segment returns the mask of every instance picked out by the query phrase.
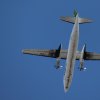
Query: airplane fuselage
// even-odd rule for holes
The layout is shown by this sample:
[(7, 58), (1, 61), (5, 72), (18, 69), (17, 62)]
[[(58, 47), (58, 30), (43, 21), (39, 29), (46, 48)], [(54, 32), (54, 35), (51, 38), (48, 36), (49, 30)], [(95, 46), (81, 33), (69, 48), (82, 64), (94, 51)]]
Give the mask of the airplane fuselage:
[(66, 62), (66, 68), (64, 78), (64, 90), (67, 91), (69, 89), (72, 79), (74, 68), (76, 57), (76, 53), (78, 45), (79, 35), (79, 25), (78, 20), (78, 16), (77, 14), (75, 21), (75, 23), (73, 27), (70, 39), (69, 44), (67, 57)]

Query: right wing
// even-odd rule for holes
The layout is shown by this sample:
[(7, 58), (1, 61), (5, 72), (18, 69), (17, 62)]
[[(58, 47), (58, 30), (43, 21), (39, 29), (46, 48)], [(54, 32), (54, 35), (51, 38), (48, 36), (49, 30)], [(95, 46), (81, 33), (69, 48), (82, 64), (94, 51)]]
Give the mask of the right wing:
[(99, 53), (89, 52), (85, 52), (85, 54), (84, 59), (87, 60), (100, 60), (100, 54)]

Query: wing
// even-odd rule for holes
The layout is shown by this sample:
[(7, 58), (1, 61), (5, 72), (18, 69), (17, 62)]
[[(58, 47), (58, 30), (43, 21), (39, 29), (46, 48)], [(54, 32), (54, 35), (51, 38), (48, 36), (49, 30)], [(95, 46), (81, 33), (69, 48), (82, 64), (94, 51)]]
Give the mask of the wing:
[(92, 52), (85, 52), (85, 56), (84, 59), (87, 60), (100, 60), (100, 54)]
[(56, 50), (44, 50), (32, 49), (31, 50), (28, 49), (21, 51), (25, 54), (34, 55), (38, 56), (42, 56), (49, 57), (56, 58)]
[[(53, 58), (57, 58), (58, 56), (57, 52), (58, 54), (57, 49), (49, 50), (42, 50), (30, 49), (31, 50), (27, 49), (22, 51), (24, 54), (34, 55), (39, 56), (49, 57)], [(62, 59), (66, 59), (67, 57), (67, 52), (69, 51), (65, 50), (61, 50), (60, 55), (61, 60)], [(78, 60), (80, 56), (80, 52), (78, 50), (77, 52), (76, 59)]]
[[(49, 50), (40, 50), (36, 49), (38, 50), (34, 49), (29, 49), (31, 50), (27, 49), (22, 51), (24, 54), (28, 54), (32, 55), (41, 56), (47, 57), (56, 58), (58, 57), (58, 55), (57, 52), (58, 54), (57, 49)], [(100, 54), (92, 52), (85, 52), (84, 60), (100, 60)], [(67, 52), (69, 51), (65, 50), (61, 50), (60, 54), (60, 58), (63, 59), (67, 59)], [(80, 58), (81, 52), (79, 51), (77, 51), (76, 56), (76, 60), (79, 60)]]

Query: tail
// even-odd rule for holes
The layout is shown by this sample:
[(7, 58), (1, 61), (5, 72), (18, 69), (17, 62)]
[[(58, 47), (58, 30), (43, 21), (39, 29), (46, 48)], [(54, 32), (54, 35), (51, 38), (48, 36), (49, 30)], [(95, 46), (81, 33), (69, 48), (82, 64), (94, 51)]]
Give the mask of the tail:
[[(63, 17), (63, 16), (60, 18), (61, 20), (67, 22), (75, 24), (73, 23), (75, 23), (76, 15), (78, 14), (76, 10), (75, 9), (73, 15), (74, 13), (74, 17)], [(80, 24), (87, 23), (89, 23), (93, 21), (91, 20), (86, 18), (82, 18), (78, 17), (78, 20)]]

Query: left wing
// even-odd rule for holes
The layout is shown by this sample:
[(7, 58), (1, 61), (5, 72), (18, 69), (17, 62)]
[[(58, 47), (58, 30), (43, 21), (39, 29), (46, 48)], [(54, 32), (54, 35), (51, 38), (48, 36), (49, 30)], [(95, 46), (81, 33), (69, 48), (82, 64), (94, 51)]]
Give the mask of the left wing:
[[(47, 50), (42, 50), (30, 49), (32, 50), (27, 49), (22, 51), (24, 54), (27, 54), (39, 56), (49, 57), (53, 58), (57, 58), (59, 54), (57, 53), (59, 53), (58, 50), (59, 49)], [(66, 59), (67, 55), (67, 52), (69, 51), (65, 50), (61, 50), (60, 53), (60, 58), (62, 59)], [(80, 56), (80, 52), (77, 51), (77, 54), (76, 59), (78, 60)]]
[(34, 55), (39, 56), (49, 57), (56, 58), (56, 50), (44, 50), (32, 49), (31, 50), (27, 49), (22, 51), (24, 54)]

